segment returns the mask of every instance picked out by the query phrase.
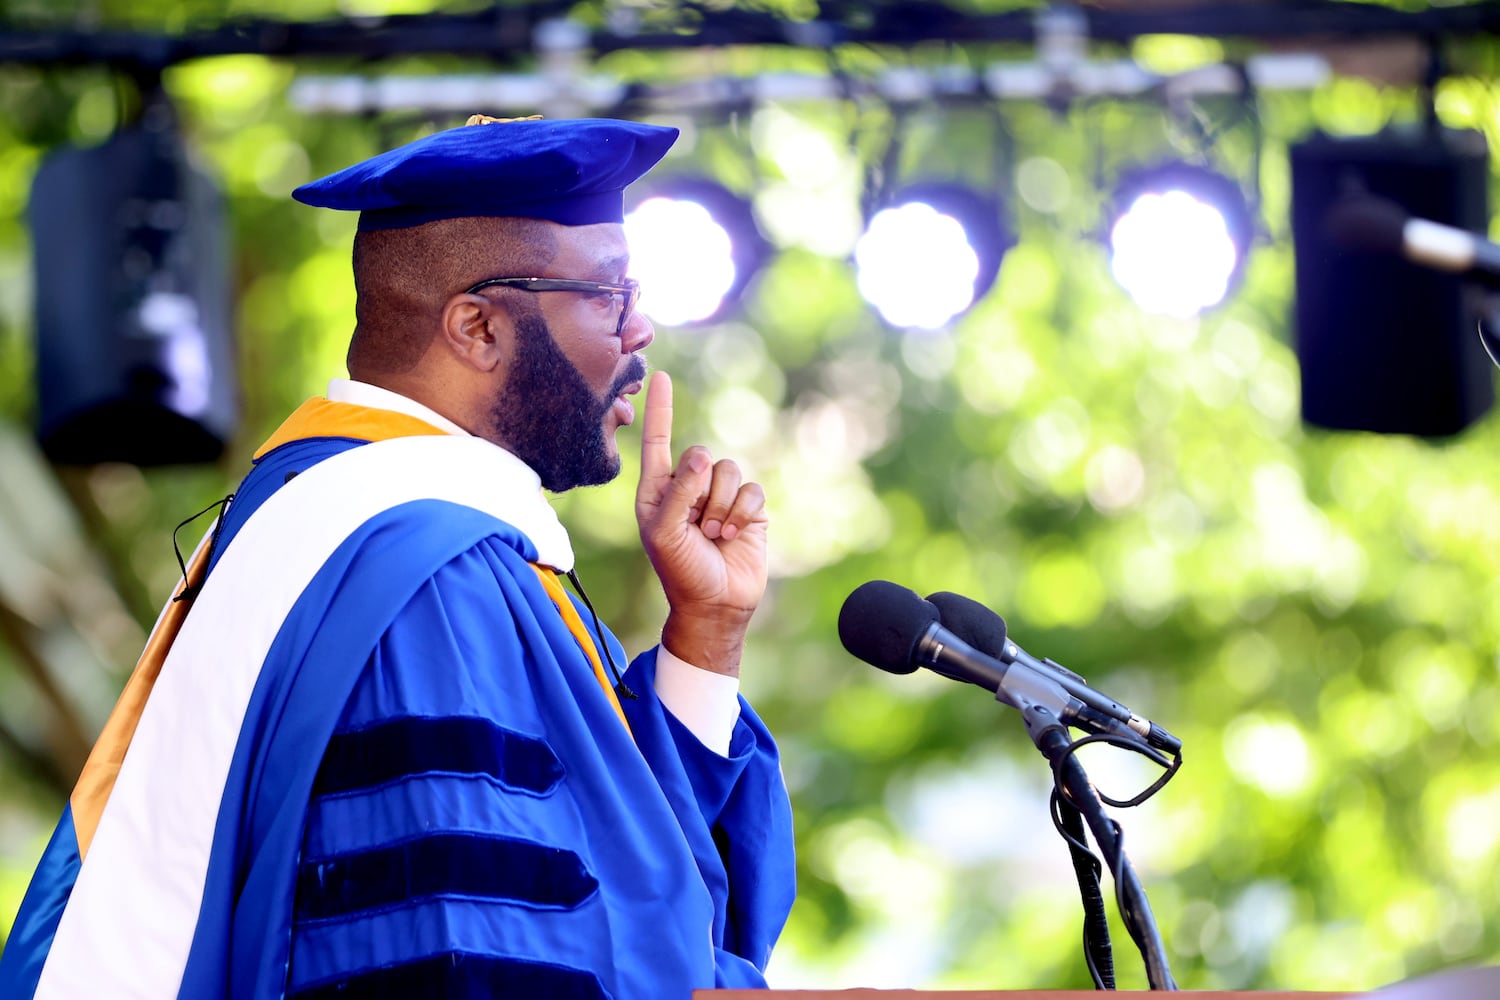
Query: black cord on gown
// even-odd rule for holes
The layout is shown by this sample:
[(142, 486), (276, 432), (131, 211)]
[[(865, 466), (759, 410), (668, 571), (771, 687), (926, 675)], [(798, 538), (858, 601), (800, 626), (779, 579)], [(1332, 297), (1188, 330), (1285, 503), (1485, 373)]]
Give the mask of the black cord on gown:
[(234, 500), (234, 494), (230, 493), (220, 500), (216, 501), (177, 525), (172, 534), (174, 553), (178, 562), (183, 584), (178, 594), (172, 598), (172, 602), (192, 601), (202, 587), (204, 580), (189, 581), (187, 568), (177, 536), (181, 530), (215, 508), (219, 508), (219, 515), (213, 525), (207, 556), (211, 560), (219, 542), (225, 516), (229, 505)]

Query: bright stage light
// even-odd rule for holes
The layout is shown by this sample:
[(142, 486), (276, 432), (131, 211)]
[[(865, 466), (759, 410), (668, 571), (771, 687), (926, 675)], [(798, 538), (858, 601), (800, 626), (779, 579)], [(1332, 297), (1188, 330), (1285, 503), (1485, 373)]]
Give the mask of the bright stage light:
[(672, 326), (702, 320), (718, 311), (736, 276), (729, 234), (702, 205), (694, 202), (658, 197), (646, 200), (624, 220), (632, 256), (632, 273), (650, 293), (643, 306), (658, 321)]
[(755, 225), (749, 204), (713, 182), (681, 177), (659, 185), (626, 215), (624, 224), (631, 255), (631, 273), (642, 285), (642, 309), (654, 320), (666, 325), (683, 325), (708, 321), (724, 314), (765, 258), (767, 244)]
[(1117, 192), (1117, 209), (1110, 228), (1111, 268), (1116, 278), (1141, 308), (1150, 312), (1190, 318), (1222, 301), (1239, 275), (1249, 246), (1253, 223), (1245, 199), (1235, 183), (1207, 169), (1181, 164), (1168, 164), (1137, 172), (1123, 180)]
[(1191, 316), (1222, 301), (1239, 257), (1220, 211), (1180, 190), (1140, 195), (1111, 230), (1113, 274), (1140, 306), (1148, 311), (1183, 317)]
[(995, 204), (968, 190), (951, 185), (930, 184), (913, 187), (899, 194), (890, 206), (875, 213), (856, 246), (857, 283), (862, 296), (878, 310), (886, 321), (896, 327), (938, 329), (971, 307), (993, 284), (1007, 243)]
[(956, 219), (918, 201), (883, 210), (875, 215), (855, 247), (859, 292), (895, 327), (938, 328), (969, 307), (974, 300), (974, 279), (978, 272), (978, 257), (968, 242), (963, 227)]

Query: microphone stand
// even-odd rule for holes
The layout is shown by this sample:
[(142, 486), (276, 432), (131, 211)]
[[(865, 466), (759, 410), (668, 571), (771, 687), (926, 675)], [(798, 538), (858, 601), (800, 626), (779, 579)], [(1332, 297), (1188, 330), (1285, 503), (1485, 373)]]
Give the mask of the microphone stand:
[(1114, 878), (1122, 917), (1144, 960), (1150, 988), (1154, 990), (1176, 990), (1177, 986), (1170, 972), (1163, 945), (1143, 887), (1122, 847), (1120, 827), (1104, 812), (1103, 805), (1076, 755), (1068, 752), (1072, 741), (1057, 712), (1033, 699), (1008, 690), (1003, 698), (997, 691), (997, 699), (1012, 703), (1012, 699), (1025, 702), (1020, 707), (1028, 733), (1037, 747), (1052, 765), (1055, 778), (1061, 789), (1059, 808), (1075, 810), (1083, 816)]

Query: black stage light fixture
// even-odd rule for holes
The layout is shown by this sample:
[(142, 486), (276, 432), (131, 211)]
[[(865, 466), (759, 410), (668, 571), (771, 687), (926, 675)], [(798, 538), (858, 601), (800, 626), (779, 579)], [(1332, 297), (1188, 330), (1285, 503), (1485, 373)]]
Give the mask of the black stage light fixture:
[(1488, 152), (1482, 133), (1427, 127), (1411, 133), (1393, 131), (1354, 138), (1317, 134), (1291, 147), (1292, 215), (1296, 277), (1296, 340), (1302, 380), (1302, 415), (1307, 423), (1324, 428), (1435, 437), (1457, 434), (1484, 415), (1494, 403), (1493, 368), (1475, 334), (1482, 297), (1458, 275), (1422, 268), (1396, 255), (1369, 252), (1340, 238), (1330, 228), (1330, 208), (1353, 193), (1365, 193), (1394, 202), (1413, 216), (1482, 234), (1488, 229)]
[(59, 464), (90, 464), (114, 461), (145, 465), (200, 463), (218, 458), (231, 434), (238, 414), (233, 369), (227, 211), (223, 195), (205, 175), (190, 165), (165, 107), (149, 108), (143, 123), (123, 128), (100, 146), (57, 150), (44, 159), (33, 184), (28, 214), (34, 245), (39, 437), (44, 453)]

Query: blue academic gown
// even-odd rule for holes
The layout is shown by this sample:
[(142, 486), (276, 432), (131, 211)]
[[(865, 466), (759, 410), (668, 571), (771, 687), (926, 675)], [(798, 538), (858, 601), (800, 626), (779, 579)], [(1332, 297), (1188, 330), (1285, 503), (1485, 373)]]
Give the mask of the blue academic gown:
[[(638, 700), (624, 700), (627, 731), (533, 568), (538, 552), (524, 533), (490, 515), (447, 501), (423, 500), (396, 506), (366, 523), (324, 564), (284, 622), (261, 669), (239, 737), (214, 833), (204, 896), (179, 995), (185, 997), (687, 997), (692, 988), (758, 986), (795, 892), (790, 812), (774, 740), (744, 699), (727, 758), (707, 749), (654, 695), (655, 650), (638, 656), (625, 675)], [(65, 817), (17, 920), (18, 952), (0, 958), (0, 996), (30, 996), (67, 872)], [(219, 550), (288, 477), (361, 441), (316, 436), (282, 445), (259, 459), (225, 518)], [(606, 629), (600, 638), (623, 663), (624, 649)]]

